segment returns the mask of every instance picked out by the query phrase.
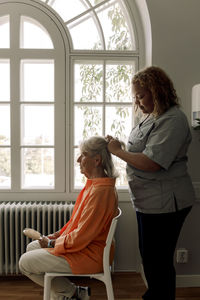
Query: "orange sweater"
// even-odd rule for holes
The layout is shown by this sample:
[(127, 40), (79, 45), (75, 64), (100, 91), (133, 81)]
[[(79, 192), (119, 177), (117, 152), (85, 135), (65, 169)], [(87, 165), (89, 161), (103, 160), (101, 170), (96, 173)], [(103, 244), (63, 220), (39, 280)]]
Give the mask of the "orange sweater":
[[(48, 250), (51, 254), (64, 257), (68, 262), (74, 274), (93, 273), (102, 272), (103, 268), (103, 252), (107, 236), (112, 219), (117, 214), (118, 200), (115, 185), (115, 179), (105, 177), (107, 178), (102, 178), (88, 179), (84, 188), (80, 193), (76, 201), (72, 215), (70, 219), (64, 227), (60, 231), (60, 235), (56, 240), (55, 247)], [(111, 255), (113, 258), (114, 250), (112, 246), (111, 251), (112, 251)]]

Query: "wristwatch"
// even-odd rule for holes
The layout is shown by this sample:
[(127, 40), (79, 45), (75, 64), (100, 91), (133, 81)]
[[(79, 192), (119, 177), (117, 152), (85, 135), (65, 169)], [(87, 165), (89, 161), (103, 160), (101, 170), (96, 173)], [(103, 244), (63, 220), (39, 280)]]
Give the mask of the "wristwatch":
[(52, 241), (50, 238), (48, 241), (48, 243), (47, 247), (49, 248), (53, 248)]

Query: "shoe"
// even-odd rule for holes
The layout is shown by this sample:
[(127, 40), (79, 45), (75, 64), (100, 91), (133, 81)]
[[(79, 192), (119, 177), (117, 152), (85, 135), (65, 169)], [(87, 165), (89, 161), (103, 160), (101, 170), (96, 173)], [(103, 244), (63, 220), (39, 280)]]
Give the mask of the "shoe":
[(89, 300), (90, 298), (91, 293), (91, 289), (89, 287), (85, 287), (77, 286), (75, 296), (71, 297), (73, 298), (69, 298), (65, 296), (64, 296), (63, 300)]
[(75, 299), (80, 300), (88, 300), (90, 299), (91, 291), (89, 287), (85, 287), (77, 286), (77, 298)]

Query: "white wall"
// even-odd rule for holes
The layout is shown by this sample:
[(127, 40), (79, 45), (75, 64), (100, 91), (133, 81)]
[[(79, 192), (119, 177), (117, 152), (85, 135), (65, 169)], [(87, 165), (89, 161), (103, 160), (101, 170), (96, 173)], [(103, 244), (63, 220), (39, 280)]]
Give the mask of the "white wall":
[[(152, 29), (152, 64), (161, 67), (166, 71), (173, 81), (178, 94), (181, 99), (182, 108), (190, 122), (191, 108), (191, 90), (193, 85), (200, 82), (200, 19), (199, 15), (200, 9), (200, 0), (146, 0), (149, 12)], [(119, 206), (123, 209), (123, 214), (117, 232), (117, 239), (120, 241), (117, 246), (116, 257), (116, 269), (136, 270), (138, 262), (137, 256), (137, 231), (135, 219), (135, 215), (130, 202), (121, 202)], [(200, 276), (200, 203), (197, 202), (185, 223), (178, 243), (178, 247), (186, 247), (189, 251), (189, 263), (182, 265), (176, 265), (177, 274), (184, 275), (189, 278), (192, 275)], [(189, 172), (196, 187), (200, 184), (200, 140), (200, 132), (196, 132), (192, 131), (193, 139), (189, 153)]]
[[(199, 57), (200, 53), (200, 17), (199, 19), (200, 4), (199, 0), (148, 0), (147, 3), (149, 11), (152, 28), (152, 63), (165, 69), (168, 73), (174, 82), (177, 92), (181, 99), (182, 108), (190, 121), (191, 109), (191, 90), (193, 85), (200, 82), (200, 61)], [(178, 247), (186, 247), (189, 251), (189, 260), (188, 264), (182, 265), (177, 265), (177, 274), (200, 274), (200, 260), (199, 256), (200, 250), (200, 244), (199, 240), (200, 234), (200, 224), (199, 220), (200, 210), (200, 205), (197, 203), (185, 224), (179, 240)], [(193, 139), (189, 153), (189, 171), (193, 181), (199, 183), (200, 181), (200, 141), (197, 140), (200, 138), (200, 132), (196, 132), (192, 131), (193, 135)]]

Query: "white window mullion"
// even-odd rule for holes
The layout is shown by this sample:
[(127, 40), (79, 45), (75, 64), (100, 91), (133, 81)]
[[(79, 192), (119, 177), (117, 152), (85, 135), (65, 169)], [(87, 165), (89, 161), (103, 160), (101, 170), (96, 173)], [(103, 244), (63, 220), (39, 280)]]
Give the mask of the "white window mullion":
[(20, 168), (21, 170), (20, 161), (21, 161), (20, 156), (20, 97), (20, 62), (19, 57), (16, 56), (16, 53), (18, 53), (19, 47), (19, 29), (20, 25), (19, 16), (14, 9), (10, 14), (10, 56), (11, 54), (10, 61), (10, 87), (11, 107), (10, 111), (11, 115), (11, 188), (13, 192), (20, 190)]
[(103, 133), (101, 134), (105, 135), (106, 134), (105, 130), (106, 132), (106, 127), (105, 129), (106, 123), (105, 125), (106, 119), (105, 115), (106, 113), (106, 108), (105, 104), (106, 94), (106, 87), (105, 89), (106, 83), (106, 64), (104, 59), (103, 66), (103, 105), (102, 120), (103, 124), (102, 125), (102, 129)]
[(19, 99), (20, 95), (19, 88), (19, 80), (20, 76), (19, 75), (20, 62), (17, 58), (12, 57), (10, 61), (11, 77), (11, 183), (12, 191), (19, 191), (20, 189), (20, 177), (21, 177), (20, 173), (21, 165), (20, 167), (21, 162), (20, 149), (20, 106)]
[(19, 42), (20, 36), (19, 38), (20, 32), (20, 19), (18, 13), (16, 12), (14, 6), (13, 8), (10, 12), (10, 48), (13, 54), (15, 54), (17, 50), (18, 52), (19, 46)]
[(66, 157), (66, 134), (65, 136), (66, 128), (66, 119), (65, 121), (66, 106), (65, 102), (66, 96), (64, 88), (66, 84), (65, 80), (66, 76), (65, 71), (65, 63), (63, 63), (63, 58), (64, 54), (58, 53), (56, 51), (54, 61), (55, 65), (54, 70), (55, 68), (54, 81), (55, 87), (54, 91), (56, 100), (54, 104), (55, 106), (55, 130), (54, 134), (55, 138), (55, 191), (64, 192), (66, 189), (66, 179), (65, 175)]

